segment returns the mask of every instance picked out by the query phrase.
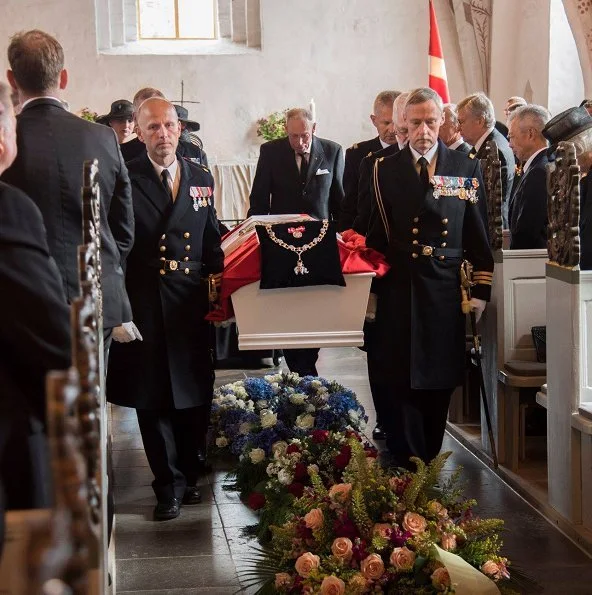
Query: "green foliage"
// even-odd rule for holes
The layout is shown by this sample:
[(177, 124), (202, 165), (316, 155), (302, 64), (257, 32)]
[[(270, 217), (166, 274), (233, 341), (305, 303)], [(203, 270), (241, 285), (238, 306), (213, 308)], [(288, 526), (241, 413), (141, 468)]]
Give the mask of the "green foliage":
[(278, 139), (287, 136), (286, 129), (286, 114), (288, 110), (286, 110), (279, 112), (273, 112), (265, 118), (257, 119), (257, 135), (262, 137), (267, 141)]
[(83, 107), (78, 114), (81, 118), (92, 122), (96, 122), (98, 116), (97, 112), (95, 112), (86, 107)]

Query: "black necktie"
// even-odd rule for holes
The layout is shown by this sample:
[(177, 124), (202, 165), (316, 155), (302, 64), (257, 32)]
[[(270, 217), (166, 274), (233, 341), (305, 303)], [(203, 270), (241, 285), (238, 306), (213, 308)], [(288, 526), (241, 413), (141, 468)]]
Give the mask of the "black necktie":
[(161, 174), (161, 176), (162, 182), (167, 193), (171, 201), (173, 197), (171, 185), (169, 181), (171, 176), (170, 177), (170, 172), (166, 169), (164, 169)]
[(306, 182), (308, 166), (307, 155), (304, 153), (299, 153), (300, 157), (301, 157), (300, 164), (300, 180), (302, 184), (305, 184)]
[(429, 188), (429, 178), (428, 165), (428, 161), (423, 156), (418, 159), (418, 164), (420, 165), (420, 169), (419, 176), (422, 187), (425, 193)]
[(470, 151), (469, 153), (469, 157), (474, 157), (476, 156), (477, 152), (476, 148), (473, 146)]

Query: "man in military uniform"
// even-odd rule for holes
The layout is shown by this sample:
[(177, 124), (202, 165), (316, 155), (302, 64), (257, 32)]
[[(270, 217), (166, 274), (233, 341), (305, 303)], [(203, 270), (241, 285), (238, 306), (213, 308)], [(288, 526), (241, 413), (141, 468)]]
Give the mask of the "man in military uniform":
[(180, 133), (180, 125), (173, 104), (161, 98), (153, 97), (141, 104), (137, 116), (138, 134), (148, 152), (128, 164), (137, 228), (136, 241), (127, 261), (126, 283), (136, 325), (144, 340), (113, 345), (108, 368), (107, 393), (110, 403), (136, 408), (139, 425), (148, 461), (155, 478), (152, 485), (158, 501), (153, 515), (157, 521), (179, 516), (181, 503), (194, 505), (202, 498), (196, 484), (200, 471), (199, 451), (204, 445), (213, 391), (213, 367), (209, 345), (209, 327), (204, 318), (208, 311), (208, 293), (204, 278), (217, 281), (223, 268), (223, 259), (213, 197), (213, 178), (206, 167), (178, 159), (175, 153)]
[(384, 253), (392, 267), (380, 286), (375, 322), (381, 347), (376, 378), (389, 388), (389, 413), (385, 420), (388, 447), (396, 465), (409, 465), (409, 456), (417, 456), (426, 461), (436, 456), (441, 447), (451, 394), (462, 378), (465, 358), (465, 320), (461, 310), (460, 267), (465, 256), (475, 268), (472, 307), (480, 317), (490, 294), (493, 269), (493, 260), (487, 237), (486, 210), (478, 206), (485, 202), (479, 164), (460, 152), (449, 150), (437, 137), (443, 118), (443, 106), (440, 96), (429, 88), (412, 90), (404, 108), (409, 134), (409, 146), (396, 154), (376, 161), (373, 188), (374, 203), (366, 245)]
[(393, 104), (400, 92), (387, 90), (379, 93), (375, 99), (373, 107), (373, 113), (370, 118), (378, 133), (378, 137), (356, 143), (346, 150), (343, 178), (344, 198), (337, 228), (341, 231), (352, 228), (357, 213), (359, 173), (361, 161), (365, 157), (380, 150), (396, 144), (397, 140), (394, 129), (393, 110)]
[(466, 142), (464, 140), (460, 131), (460, 125), (458, 119), (457, 108), (456, 104), (450, 103), (444, 105), (444, 122), (439, 131), (439, 137), (450, 150), (457, 150), (467, 154), (471, 151), (471, 146)]

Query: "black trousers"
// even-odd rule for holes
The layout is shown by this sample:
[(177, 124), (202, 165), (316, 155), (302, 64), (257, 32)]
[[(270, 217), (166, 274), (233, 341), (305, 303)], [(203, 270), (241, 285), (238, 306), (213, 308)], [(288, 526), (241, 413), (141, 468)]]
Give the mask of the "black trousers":
[(196, 486), (202, 468), (198, 454), (205, 449), (206, 433), (208, 429), (210, 406), (201, 406), (184, 409), (164, 409), (156, 410), (136, 409), (137, 417), (148, 462), (155, 479), (152, 484), (157, 500), (164, 501), (174, 498), (182, 499), (186, 487)]
[(318, 360), (319, 348), (306, 348), (302, 349), (284, 349), (283, 352), (286, 363), (291, 372), (297, 373), (301, 376), (318, 376), (316, 365), (317, 360)]
[(367, 367), (370, 389), (376, 413), (377, 425), (384, 426), (383, 420), (387, 414), (388, 408), (388, 400), (390, 393), (388, 385), (385, 386), (376, 380), (378, 375), (376, 371), (377, 363), (377, 358), (380, 352), (380, 344), (376, 337), (377, 333), (376, 331), (377, 327), (375, 322), (370, 323), (366, 322), (364, 325), (364, 346), (367, 356)]
[(409, 457), (413, 456), (421, 458), (426, 463), (432, 460), (440, 451), (444, 435), (450, 401), (453, 389), (425, 390), (411, 389), (407, 387), (398, 387), (394, 390), (390, 388), (390, 401), (383, 422), (387, 435), (386, 445), (397, 464), (414, 470), (416, 466), (409, 462)]

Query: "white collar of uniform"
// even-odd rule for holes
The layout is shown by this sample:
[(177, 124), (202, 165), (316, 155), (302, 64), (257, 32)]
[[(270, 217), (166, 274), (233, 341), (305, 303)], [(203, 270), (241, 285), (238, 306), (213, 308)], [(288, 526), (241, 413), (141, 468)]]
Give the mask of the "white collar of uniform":
[(409, 145), (415, 164), (423, 156), (428, 162), (428, 164), (431, 164), (435, 157), (438, 149), (438, 142), (436, 142), (426, 153), (422, 155), (418, 152), (410, 145)]
[(171, 177), (171, 181), (174, 183), (176, 176), (178, 168), (178, 161), (175, 154), (175, 158), (172, 163), (168, 167), (164, 167), (158, 164), (148, 155), (148, 157), (154, 168), (159, 179), (161, 179), (162, 173), (163, 170), (167, 169)]
[(523, 174), (527, 174), (526, 173), (530, 167), (534, 159), (537, 155), (543, 151), (547, 150), (547, 147), (543, 147), (532, 154), (529, 158), (525, 163), (523, 167)]
[(398, 143), (399, 150), (403, 150), (407, 145), (408, 143), (408, 141), (403, 142), (405, 143), (400, 143), (397, 139), (397, 145)]
[(474, 146), (476, 151), (478, 152), (485, 141), (486, 138), (491, 134), (495, 127), (493, 126), (492, 126), (483, 134)]
[(385, 142), (381, 139), (379, 137), (379, 141), (381, 145), (382, 149), (385, 149), (391, 146), (391, 145)]
[(450, 145), (449, 144), (448, 149), (453, 150), (457, 149), (460, 145), (464, 143), (464, 141), (463, 137), (460, 137), (459, 139)]
[(20, 105), (21, 110), (28, 104), (33, 101), (40, 99), (51, 99), (56, 101), (63, 105), (63, 103), (59, 98), (52, 96), (40, 96), (36, 97), (33, 97), (28, 99)]

